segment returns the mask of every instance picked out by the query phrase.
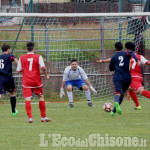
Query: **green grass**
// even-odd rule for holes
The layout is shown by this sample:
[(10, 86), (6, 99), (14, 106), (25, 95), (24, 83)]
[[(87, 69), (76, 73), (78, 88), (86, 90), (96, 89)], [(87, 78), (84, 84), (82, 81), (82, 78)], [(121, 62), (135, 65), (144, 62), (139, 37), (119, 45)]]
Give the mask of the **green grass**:
[[(51, 103), (47, 104), (47, 116), (51, 118), (53, 122), (45, 123), (40, 123), (40, 112), (37, 104), (32, 104), (32, 109), (34, 120), (32, 124), (28, 123), (28, 119), (26, 115), (24, 105), (18, 104), (17, 108), (19, 112), (18, 116), (14, 117), (11, 116), (10, 105), (0, 105), (0, 111), (1, 109), (0, 118), (0, 149), (9, 150), (46, 150), (50, 149), (55, 150), (67, 150), (74, 149), (72, 150), (81, 149), (87, 150), (96, 149), (107, 150), (111, 149), (116, 150), (124, 150), (128, 149), (133, 150), (149, 150), (150, 148), (149, 139), (150, 141), (150, 121), (149, 116), (150, 112), (149, 105), (150, 101), (140, 101), (143, 110), (137, 111), (133, 109), (134, 106), (132, 101), (127, 101), (125, 100), (121, 106), (122, 110), (122, 114), (121, 116), (117, 114), (113, 117), (110, 116), (110, 114), (103, 111), (102, 107), (105, 102), (104, 101), (94, 102), (96, 107), (92, 108), (88, 107), (86, 102), (74, 102), (75, 107), (71, 109), (65, 108), (69, 103)], [(79, 138), (83, 139), (87, 138), (91, 134), (100, 134), (101, 137), (109, 133), (109, 137), (137, 137), (140, 139), (143, 138), (147, 140), (147, 144), (145, 148), (135, 147), (102, 147), (86, 147), (82, 148), (74, 147), (73, 148), (69, 147), (52, 147), (52, 138), (48, 138), (48, 134), (60, 134), (67, 137), (73, 137), (77, 140)], [(45, 138), (48, 142), (48, 147), (39, 147), (40, 141), (40, 134), (45, 134)]]

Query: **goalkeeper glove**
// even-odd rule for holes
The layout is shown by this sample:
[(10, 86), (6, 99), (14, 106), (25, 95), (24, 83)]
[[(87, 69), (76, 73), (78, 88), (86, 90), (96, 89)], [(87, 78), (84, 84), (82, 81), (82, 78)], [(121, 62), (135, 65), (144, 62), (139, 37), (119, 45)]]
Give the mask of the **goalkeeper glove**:
[(91, 91), (95, 94), (97, 94), (97, 91), (91, 86), (89, 87)]
[(61, 98), (65, 95), (64, 88), (61, 88), (60, 91), (60, 98)]

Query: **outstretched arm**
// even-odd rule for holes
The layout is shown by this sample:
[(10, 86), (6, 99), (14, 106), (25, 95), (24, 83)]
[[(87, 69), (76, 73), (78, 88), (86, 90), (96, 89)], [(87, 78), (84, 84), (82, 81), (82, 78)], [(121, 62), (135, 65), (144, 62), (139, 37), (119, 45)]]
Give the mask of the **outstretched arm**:
[(18, 63), (18, 59), (16, 58), (14, 58), (14, 61), (17, 66)]
[(98, 63), (106, 63), (111, 61), (111, 58), (107, 58), (109, 59), (99, 60), (95, 61)]
[(148, 65), (150, 65), (150, 61), (149, 60), (145, 63)]
[(19, 73), (23, 72), (22, 71), (22, 66), (20, 58), (17, 64), (17, 69), (15, 70)]

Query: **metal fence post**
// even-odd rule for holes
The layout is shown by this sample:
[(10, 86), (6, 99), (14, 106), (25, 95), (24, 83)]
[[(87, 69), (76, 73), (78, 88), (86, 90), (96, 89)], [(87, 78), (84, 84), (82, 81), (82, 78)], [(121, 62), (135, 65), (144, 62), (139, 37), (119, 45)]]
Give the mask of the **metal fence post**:
[[(34, 21), (32, 16), (31, 18), (31, 41), (35, 42), (34, 41)], [(33, 0), (31, 0), (31, 13), (34, 13), (34, 9)]]
[[(119, 16), (119, 42), (123, 41), (122, 40), (122, 27), (121, 18)], [(119, 0), (119, 12), (122, 12), (122, 0)]]
[(50, 61), (49, 60), (49, 26), (47, 24), (45, 27), (45, 41), (46, 55), (46, 62)]
[(105, 59), (105, 55), (104, 46), (104, 17), (102, 17), (100, 22), (101, 24), (101, 59)]

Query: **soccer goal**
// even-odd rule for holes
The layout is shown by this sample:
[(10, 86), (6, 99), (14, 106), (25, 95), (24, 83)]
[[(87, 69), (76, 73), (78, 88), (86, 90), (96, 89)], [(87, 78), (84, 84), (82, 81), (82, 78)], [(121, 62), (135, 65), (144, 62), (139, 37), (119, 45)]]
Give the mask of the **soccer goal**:
[[(124, 44), (125, 42), (130, 41), (134, 42), (136, 45), (136, 51), (140, 54), (144, 55), (148, 60), (150, 57), (150, 31), (149, 27), (150, 23), (150, 13), (76, 13), (72, 14), (68, 13), (57, 14), (41, 13), (22, 13), (18, 14), (14, 13), (1, 13), (1, 18), (4, 18), (0, 22), (0, 30), (1, 40), (0, 38), (1, 46), (5, 41), (11, 45), (12, 52), (19, 60), (19, 56), (26, 53), (26, 43), (29, 41), (35, 41), (36, 53), (37, 53), (42, 55), (45, 61), (50, 79), (47, 81), (41, 73), (44, 90), (44, 94), (47, 101), (55, 101), (60, 100), (59, 93), (62, 81), (63, 72), (66, 66), (70, 65), (70, 60), (73, 58), (77, 58), (79, 64), (86, 72), (93, 86), (99, 93), (91, 96), (95, 100), (108, 100), (112, 98), (114, 94), (114, 91), (111, 72), (109, 72), (108, 63), (97, 63), (96, 60), (110, 58), (115, 53), (114, 46), (114, 42), (120, 41)], [(16, 66), (14, 66), (13, 72), (15, 80), (17, 97), (21, 100), (23, 99), (22, 92), (22, 75), (17, 73), (16, 72)], [(149, 90), (149, 79), (150, 81), (149, 67), (143, 67), (144, 87)], [(83, 92), (74, 88), (74, 99), (79, 100), (85, 100)], [(2, 97), (6, 100), (7, 95)], [(63, 100), (67, 99), (66, 95)]]

